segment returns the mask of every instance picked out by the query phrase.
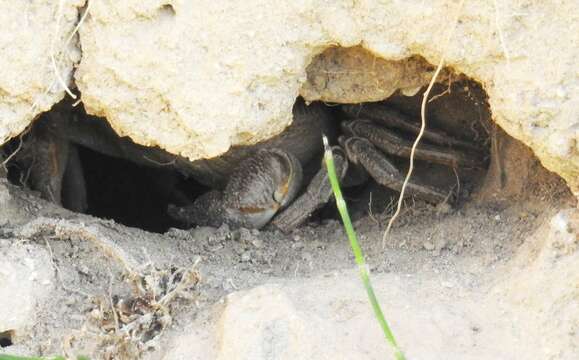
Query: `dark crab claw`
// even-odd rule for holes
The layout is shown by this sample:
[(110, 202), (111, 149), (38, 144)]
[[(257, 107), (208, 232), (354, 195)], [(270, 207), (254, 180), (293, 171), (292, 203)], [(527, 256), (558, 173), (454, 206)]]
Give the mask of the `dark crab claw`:
[(260, 228), (266, 225), (273, 216), (280, 210), (286, 207), (296, 196), (301, 186), (303, 177), (302, 168), (297, 158), (292, 154), (277, 148), (259, 150), (253, 157), (242, 162), (229, 181), (223, 193), (224, 220), (231, 224), (248, 228)]
[[(324, 160), (321, 167), (308, 186), (305, 192), (299, 197), (284, 211), (275, 217), (272, 223), (275, 227), (286, 233), (297, 227), (306, 221), (312, 213), (325, 205), (332, 196), (333, 193)], [(344, 151), (339, 146), (334, 146), (332, 149), (336, 171), (339, 178), (343, 179), (348, 168), (348, 163)]]
[[(172, 206), (168, 209), (171, 216), (189, 225), (208, 226), (218, 226), (223, 223), (236, 227), (254, 228), (259, 229), (266, 225), (276, 213), (289, 205), (296, 196), (301, 186), (303, 177), (301, 164), (295, 156), (281, 149), (272, 148), (259, 150), (251, 157), (241, 162), (231, 176), (223, 192), (219, 191), (212, 191), (198, 197), (192, 205), (181, 207)], [(193, 218), (195, 223), (190, 223)]]

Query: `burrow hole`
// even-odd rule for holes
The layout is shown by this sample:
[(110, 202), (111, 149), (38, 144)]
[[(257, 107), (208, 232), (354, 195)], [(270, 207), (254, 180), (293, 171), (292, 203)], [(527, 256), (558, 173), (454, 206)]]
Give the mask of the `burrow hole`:
[[(166, 211), (169, 204), (186, 205), (209, 188), (175, 170), (170, 164), (174, 156), (158, 149), (166, 158), (162, 164), (144, 154), (149, 148), (135, 144), (127, 138), (119, 138), (104, 118), (98, 118), (87, 115), (81, 103), (73, 107), (70, 101), (64, 100), (39, 117), (29, 131), (21, 138), (15, 138), (3, 147), (4, 159), (17, 150), (16, 155), (7, 164), (8, 180), (14, 184), (30, 190), (49, 201), (56, 202), (52, 194), (42, 194), (41, 188), (46, 187), (48, 179), (39, 183), (34, 177), (34, 170), (47, 179), (54, 178), (53, 169), (42, 165), (47, 163), (60, 162), (58, 154), (64, 146), (72, 146), (76, 152), (75, 157), (78, 161), (67, 160), (66, 171), (70, 169), (82, 176), (64, 176), (61, 186), (62, 190), (60, 202), (63, 207), (75, 211), (86, 213), (103, 219), (112, 219), (121, 224), (154, 232), (164, 232), (172, 227), (180, 227), (180, 223), (170, 217)], [(116, 151), (119, 144), (128, 144), (128, 153), (143, 153), (133, 157), (140, 158), (140, 162), (125, 158)], [(78, 183), (86, 189), (79, 191)], [(61, 138), (60, 133), (65, 131), (67, 135)], [(92, 123), (96, 127), (85, 126)]]
[(1, 348), (5, 348), (13, 345), (14, 330), (8, 330), (8, 331), (0, 332), (0, 346)]
[[(104, 119), (93, 118), (85, 113), (82, 104), (74, 107), (67, 101), (63, 101), (38, 118), (28, 133), (14, 139), (1, 148), (5, 158), (17, 149), (21, 152), (8, 163), (8, 179), (14, 184), (30, 189), (37, 190), (31, 178), (31, 169), (44, 159), (56, 160), (50, 152), (44, 133), (67, 132), (63, 138), (75, 139), (78, 158), (76, 171), (82, 172), (86, 189), (86, 213), (150, 231), (163, 232), (172, 227), (184, 226), (170, 217), (167, 212), (168, 204), (185, 205), (209, 190), (207, 179), (196, 179), (177, 169), (175, 165), (186, 160), (167, 153), (159, 157), (164, 161), (148, 159), (146, 153), (140, 154), (138, 162), (114, 155), (109, 149), (103, 148), (95, 138), (101, 136), (118, 137)], [(458, 206), (468, 202), (485, 181), (491, 143), (491, 136), (494, 130), (486, 94), (480, 84), (461, 75), (456, 75), (448, 68), (447, 77), (432, 89), (428, 106), (428, 128), (441, 130), (449, 136), (472, 144), (485, 165), (478, 168), (453, 169), (421, 160), (416, 162), (416, 176), (431, 184), (457, 192)], [(375, 214), (385, 211), (398, 196), (396, 192), (385, 189), (370, 178), (346, 190), (346, 196), (355, 217), (366, 216), (370, 210)], [(413, 95), (405, 95), (398, 90), (384, 100), (375, 101), (405, 115), (409, 122), (419, 123), (422, 95), (425, 89), (421, 88)], [(339, 123), (349, 118), (341, 107), (331, 101), (326, 100), (323, 104), (335, 120), (337, 132), (341, 132)], [(78, 209), (78, 199), (70, 199), (66, 188), (78, 188), (78, 184), (67, 183), (65, 178), (61, 202), (65, 208)], [(330, 204), (310, 218), (314, 222), (336, 217), (335, 208)], [(308, 70), (308, 78), (315, 77), (317, 62), (327, 60), (329, 53), (323, 53), (313, 61)], [(388, 157), (403, 173), (408, 168), (408, 158)], [(57, 117), (73, 119), (66, 127), (60, 128), (50, 123)], [(369, 90), (354, 79), (349, 89), (350, 94)], [(336, 87), (335, 80), (322, 71), (318, 76), (324, 77), (324, 88)], [(100, 124), (95, 128), (82, 130), (77, 119), (86, 119), (93, 124)], [(320, 147), (313, 158), (312, 164), (320, 164), (322, 152)], [(401, 131), (402, 135), (412, 140), (415, 135)], [(146, 149), (135, 144), (131, 152)], [(432, 71), (432, 65), (422, 64), (427, 71)], [(45, 148), (44, 155), (32, 149)], [(335, 64), (340, 64), (340, 59), (330, 59)], [(153, 149), (156, 154), (162, 153), (161, 149)], [(123, 142), (130, 142), (129, 138), (122, 138)], [(46, 172), (46, 177), (53, 176)]]
[[(103, 129), (96, 131), (86, 129), (84, 134), (78, 129), (69, 128), (63, 131), (74, 131), (80, 145), (77, 146), (81, 169), (86, 186), (87, 204), (86, 213), (103, 218), (112, 219), (125, 225), (162, 233), (171, 227), (183, 227), (180, 223), (168, 216), (167, 211), (169, 204), (184, 205), (210, 189), (192, 177), (187, 177), (170, 165), (174, 157), (167, 154), (165, 162), (168, 166), (156, 166), (159, 162), (151, 157), (150, 166), (147, 166), (147, 154), (142, 155), (144, 160), (139, 163), (111, 155), (107, 149), (102, 149), (82, 139), (83, 135), (89, 138), (96, 133), (100, 136), (117, 136), (103, 119), (97, 119), (87, 115), (81, 105), (74, 107), (66, 101), (55, 106), (51, 111), (37, 119), (32, 131), (23, 138), (24, 144), (20, 150), (21, 154), (8, 164), (8, 178), (12, 183), (37, 190), (31, 180), (31, 168), (43, 159), (29, 159), (29, 146), (48, 148), (43, 138), (35, 138), (34, 131), (43, 132), (56, 115), (86, 118), (101, 124)], [(451, 84), (450, 96), (441, 97), (439, 101), (432, 102), (430, 107), (431, 125), (444, 130), (450, 135), (479, 144), (482, 150), (488, 148), (488, 110), (480, 87), (473, 82), (462, 81)], [(372, 179), (356, 184), (344, 190), (354, 213), (360, 216), (368, 212), (368, 203), (372, 197), (372, 212), (379, 213), (384, 210), (384, 204), (391, 204), (396, 193), (380, 187)], [(454, 186), (457, 176), (451, 169), (419, 161), (415, 176), (430, 177), (433, 183), (450, 188)], [(414, 121), (418, 120), (421, 92), (409, 97), (397, 93), (382, 102), (406, 115)], [(460, 169), (461, 191), (466, 199), (482, 177), (484, 170)], [(337, 216), (331, 203), (312, 218), (313, 222)], [(324, 104), (336, 121), (336, 125), (345, 118), (339, 107), (332, 104)], [(66, 189), (73, 186), (63, 182), (62, 206), (75, 209), (74, 199), (68, 199)], [(309, 167), (311, 175), (321, 163), (321, 148), (314, 156)], [(20, 145), (17, 137), (4, 147), (5, 153), (9, 154)], [(390, 158), (403, 172), (407, 167), (407, 159)], [(434, 87), (434, 94), (447, 91), (447, 85), (440, 84)], [(463, 110), (467, 106), (468, 114)], [(469, 122), (474, 116), (474, 123)], [(48, 128), (49, 133), (55, 129)]]
[(175, 17), (176, 15), (176, 11), (173, 5), (171, 4), (165, 4), (158, 8), (158, 16), (165, 19), (170, 19)]

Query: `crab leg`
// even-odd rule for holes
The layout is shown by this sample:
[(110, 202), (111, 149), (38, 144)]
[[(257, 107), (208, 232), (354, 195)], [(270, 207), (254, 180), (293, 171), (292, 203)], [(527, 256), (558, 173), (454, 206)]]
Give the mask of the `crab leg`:
[[(418, 134), (420, 130), (420, 124), (410, 121), (406, 116), (399, 112), (390, 108), (383, 104), (360, 104), (356, 105), (342, 105), (341, 109), (349, 116), (357, 119), (364, 118), (378, 121), (390, 127)], [(470, 149), (477, 150), (478, 147), (469, 142), (456, 139), (442, 131), (434, 129), (429, 129), (423, 134), (424, 138), (429, 140), (434, 143), (441, 145), (452, 146), (457, 146)]]
[[(322, 165), (321, 169), (316, 174), (308, 186), (304, 194), (295, 200), (292, 204), (273, 219), (272, 224), (283, 232), (286, 233), (290, 231), (306, 221), (312, 213), (326, 204), (332, 195), (332, 190), (325, 165)], [(346, 172), (348, 165), (344, 151), (339, 147), (333, 147), (334, 160), (338, 176), (342, 179)]]
[[(340, 142), (346, 151), (349, 160), (355, 163), (361, 164), (368, 172), (373, 179), (380, 184), (393, 190), (400, 192), (404, 182), (404, 177), (388, 159), (378, 150), (374, 146), (370, 141), (359, 137), (351, 137), (349, 138), (341, 138)], [(448, 193), (440, 189), (430, 186), (413, 182), (408, 182), (406, 189), (406, 194), (418, 197), (430, 202), (437, 203), (445, 201), (448, 197)]]
[(188, 227), (197, 226), (209, 226), (218, 227), (224, 222), (224, 210), (222, 204), (222, 192), (214, 190), (206, 193), (197, 198), (193, 204), (185, 206), (178, 206), (171, 204), (167, 208), (168, 213), (172, 218), (181, 222)]
[(87, 190), (83, 169), (77, 146), (73, 144), (68, 144), (68, 159), (63, 176), (62, 187), (61, 193), (63, 206), (68, 209), (76, 212), (85, 213), (88, 207)]
[[(349, 134), (367, 139), (378, 148), (391, 155), (407, 158), (410, 157), (412, 142), (381, 126), (376, 124), (370, 120), (355, 120), (341, 124), (345, 131)], [(415, 152), (415, 159), (423, 160), (444, 165), (455, 168), (460, 167), (481, 167), (482, 161), (476, 157), (471, 155), (463, 151), (453, 150), (439, 146), (420, 143)]]
[(62, 205), (62, 186), (69, 155), (69, 143), (61, 138), (52, 133), (51, 129), (44, 123), (39, 123), (37, 129), (34, 134), (35, 139), (35, 143), (32, 149), (32, 164), (30, 170), (30, 184), (32, 189), (39, 191), (43, 199)]
[(278, 148), (259, 149), (254, 155), (241, 162), (233, 172), (224, 190), (220, 191), (212, 191), (196, 199), (192, 205), (183, 207), (171, 206), (168, 213), (173, 217), (189, 225), (200, 225), (219, 226), (219, 224), (226, 223), (234, 227), (242, 227), (259, 229), (266, 225), (279, 210), (285, 208), (297, 195), (301, 187), (303, 176), (302, 167), (299, 161), (293, 154)]

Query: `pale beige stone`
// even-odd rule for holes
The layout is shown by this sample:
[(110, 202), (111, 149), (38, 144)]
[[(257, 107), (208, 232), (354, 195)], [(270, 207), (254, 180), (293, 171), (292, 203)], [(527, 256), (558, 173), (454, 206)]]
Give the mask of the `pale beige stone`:
[[(422, 87), (427, 85), (434, 74), (435, 67), (419, 57), (413, 57), (402, 60), (392, 61), (387, 61), (374, 55), (360, 46), (347, 48), (339, 47), (332, 47), (315, 57), (307, 68), (307, 80), (300, 90), (300, 94), (310, 101), (319, 100), (332, 103), (357, 103), (384, 100), (399, 90), (404, 94), (409, 96), (413, 95)], [(448, 74), (445, 70), (436, 80), (442, 82), (448, 79)]]
[[(135, 0), (119, 1), (91, 1), (90, 15), (81, 27), (82, 60), (75, 78), (88, 112), (107, 117), (118, 132), (146, 145), (156, 145), (193, 159), (217, 156), (234, 145), (255, 143), (282, 131), (291, 122), (291, 106), (300, 93), (309, 100), (330, 97), (336, 102), (374, 100), (387, 96), (394, 86), (365, 87), (361, 93), (353, 87), (328, 82), (329, 93), (311, 93), (320, 74), (306, 73), (315, 56), (334, 46), (350, 47), (359, 45), (390, 64), (418, 54), (435, 65), (444, 54), (450, 67), (480, 82), (487, 91), (495, 120), (510, 134), (531, 147), (546, 167), (562, 175), (575, 191), (579, 193), (579, 76), (576, 65), (579, 49), (579, 14), (574, 1), (549, 2), (513, 1), (465, 1), (452, 39), (448, 39), (459, 2), (449, 0), (384, 2), (376, 0), (354, 1), (305, 0), (282, 2), (260, 0), (230, 1)], [(0, 40), (4, 53), (0, 60), (0, 142), (19, 133), (37, 113), (46, 110), (65, 94), (55, 81), (49, 55), (55, 27), (57, 2), (44, 1), (30, 2), (0, 2), (0, 22), (5, 26)], [(77, 20), (77, 9), (84, 1), (65, 1), (56, 49), (63, 78), (69, 79), (77, 54), (73, 49), (65, 53), (61, 43)], [(412, 91), (413, 83), (400, 86)], [(418, 74), (422, 82), (427, 74)]]
[[(2, 27), (0, 34), (0, 144), (22, 132), (37, 115), (50, 109), (53, 105), (64, 97), (64, 89), (58, 81), (54, 69), (56, 68), (64, 82), (69, 85), (72, 77), (73, 65), (81, 59), (76, 36), (67, 41), (78, 20), (78, 8), (84, 4), (84, 0), (60, 1), (63, 5), (59, 12), (59, 1), (48, 0), (32, 1), (20, 1), (0, 0), (0, 23)], [(50, 55), (54, 56), (54, 66)]]
[[(314, 57), (329, 47), (361, 45), (380, 58), (395, 61), (420, 54), (432, 64), (437, 64), (444, 52), (449, 66), (481, 82), (488, 92), (495, 120), (510, 134), (532, 147), (546, 167), (561, 174), (576, 190), (579, 185), (579, 131), (576, 60), (579, 49), (578, 14), (573, 1), (563, 1), (555, 5), (548, 2), (495, 2), (469, 2), (465, 2), (453, 37), (449, 42), (447, 37), (457, 10), (457, 2), (444, 0), (391, 2), (371, 1), (332, 1), (308, 0), (285, 2), (254, 0), (232, 2), (200, 1), (95, 1), (91, 11), (91, 16), (81, 29), (83, 57), (76, 79), (90, 113), (106, 116), (120, 134), (128, 135), (141, 144), (156, 145), (194, 159), (219, 155), (233, 145), (254, 143), (280, 132), (290, 122), (291, 106), (299, 93), (313, 100), (321, 97), (312, 93), (318, 74), (307, 74), (314, 82), (307, 83), (306, 69)], [(356, 100), (374, 100), (388, 95), (392, 90), (377, 88), (357, 95)], [(330, 84), (336, 101), (351, 101), (350, 89)]]
[[(481, 288), (452, 276), (423, 273), (410, 275), (390, 274), (373, 274), (372, 281), (376, 294), (399, 344), (409, 359), (489, 359), (493, 358), (574, 359), (579, 351), (575, 338), (577, 323), (577, 252), (567, 254), (565, 259), (550, 258), (547, 263), (529, 257), (524, 249), (515, 261), (507, 266), (498, 284), (490, 289), (485, 285)], [(230, 294), (217, 306), (212, 320), (192, 323), (171, 337), (162, 357), (166, 360), (193, 359), (345, 359), (373, 359), (394, 358), (374, 315), (357, 272), (342, 271), (330, 276), (268, 284)], [(530, 241), (527, 246), (542, 253), (552, 253), (551, 243), (559, 241), (558, 225), (548, 224), (538, 231), (538, 236), (547, 232), (551, 238), (548, 242)], [(160, 358), (158, 352), (150, 358)]]
[(38, 313), (39, 306), (53, 289), (54, 284), (53, 273), (48, 252), (36, 246), (19, 244), (15, 245), (9, 240), (1, 240), (0, 245), (0, 256), (2, 260), (0, 264), (0, 332), (11, 332), (14, 340), (20, 337), (25, 337), (34, 324)]
[(493, 290), (493, 296), (502, 300), (504, 306), (510, 306), (520, 325), (532, 330), (531, 338), (535, 338), (545, 359), (576, 359), (579, 354), (579, 209), (568, 209), (560, 211), (538, 230), (523, 246), (504, 274), (503, 278)]

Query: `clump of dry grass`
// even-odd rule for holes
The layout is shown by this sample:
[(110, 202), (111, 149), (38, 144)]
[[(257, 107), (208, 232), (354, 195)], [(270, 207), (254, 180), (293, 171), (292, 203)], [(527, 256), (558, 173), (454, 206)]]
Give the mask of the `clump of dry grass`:
[[(87, 322), (80, 332), (83, 338), (89, 337), (97, 342), (95, 357), (105, 359), (132, 359), (137, 358), (145, 352), (158, 349), (160, 337), (168, 326), (172, 323), (171, 304), (178, 297), (189, 299), (194, 299), (196, 285), (200, 282), (200, 276), (196, 269), (196, 261), (190, 269), (182, 268), (159, 269), (150, 264), (144, 269), (138, 272), (138, 277), (130, 276), (125, 279), (132, 287), (131, 293), (123, 296), (113, 295), (111, 288), (107, 295), (94, 298), (92, 302), (93, 306), (89, 312)], [(70, 337), (67, 342), (72, 345), (75, 339)]]
[(95, 246), (105, 256), (121, 265), (122, 271), (122, 279), (126, 285), (118, 287), (122, 294), (113, 294), (114, 275), (110, 274), (109, 289), (107, 293), (94, 296), (66, 287), (59, 275), (60, 271), (54, 262), (55, 272), (64, 290), (82, 295), (88, 299), (89, 309), (86, 313), (86, 321), (82, 328), (63, 341), (63, 352), (67, 358), (74, 359), (79, 348), (100, 359), (133, 359), (147, 351), (157, 349), (159, 344), (159, 338), (172, 322), (172, 309), (176, 299), (181, 298), (190, 300), (196, 297), (196, 288), (202, 278), (197, 270), (199, 258), (188, 268), (177, 267), (159, 268), (150, 262), (142, 266), (106, 235), (98, 225), (88, 225), (81, 222), (46, 218), (41, 217), (31, 221), (18, 229), (14, 234), (20, 238), (31, 240), (44, 239), (50, 254), (53, 256), (50, 244), (46, 239), (87, 241)]

